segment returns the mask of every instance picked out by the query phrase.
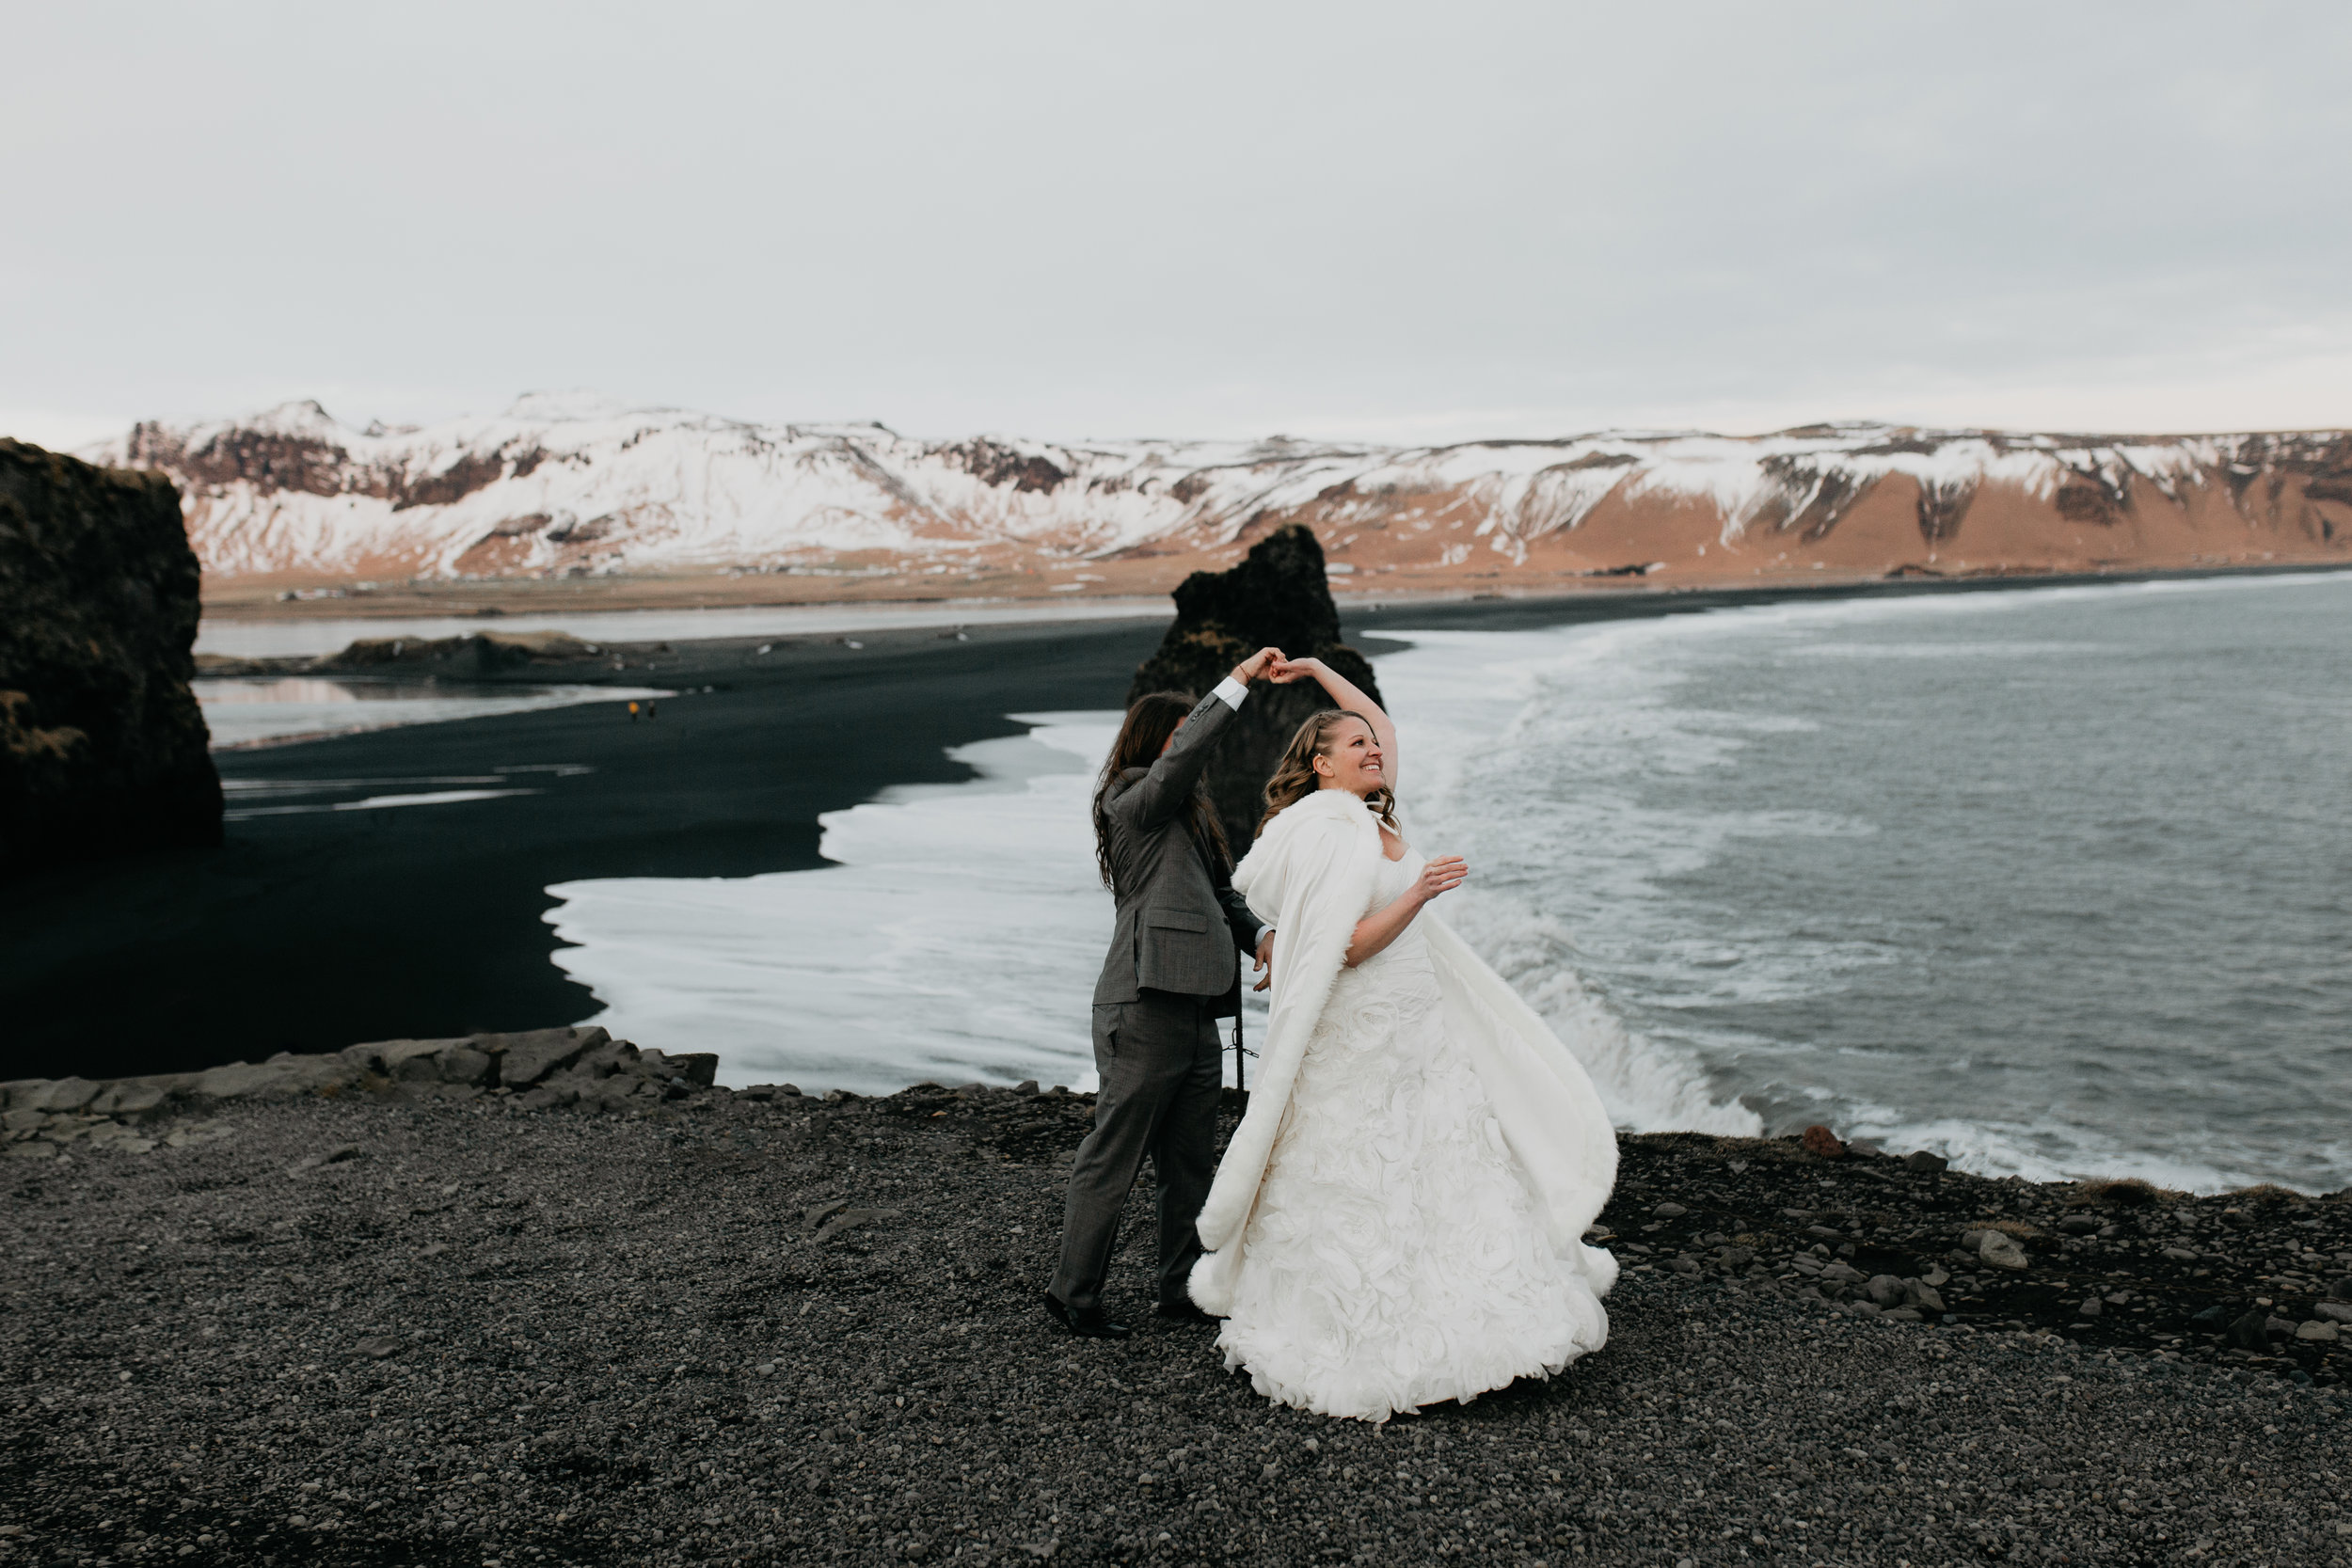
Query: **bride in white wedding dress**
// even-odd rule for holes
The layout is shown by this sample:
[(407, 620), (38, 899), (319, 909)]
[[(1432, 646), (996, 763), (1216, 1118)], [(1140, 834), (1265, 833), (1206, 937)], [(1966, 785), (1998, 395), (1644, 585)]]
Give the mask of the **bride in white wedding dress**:
[(1539, 1018), (1425, 906), (1467, 875), (1459, 859), (1426, 861), (1406, 844), (1394, 814), (1395, 734), (1388, 717), (1357, 688), (1311, 658), (1279, 666), (1276, 680), (1316, 679), (1338, 706), (1303, 724), (1268, 787), (1269, 816), (1232, 881), (1276, 933), (1271, 1021), (1259, 1081), (1198, 1223), (1206, 1253), (1190, 1276), (1194, 1301), (1226, 1321), (1217, 1339), (1229, 1368), (1247, 1368), (1259, 1393), (1304, 1410), (1376, 1421), (1443, 1400), (1468, 1401), (1526, 1376), (1548, 1376), (1607, 1341), (1603, 1296), (1616, 1279), (1615, 1259), (1581, 1240), (1609, 1196), (1617, 1161), (1613, 1129), (1585, 1072)]

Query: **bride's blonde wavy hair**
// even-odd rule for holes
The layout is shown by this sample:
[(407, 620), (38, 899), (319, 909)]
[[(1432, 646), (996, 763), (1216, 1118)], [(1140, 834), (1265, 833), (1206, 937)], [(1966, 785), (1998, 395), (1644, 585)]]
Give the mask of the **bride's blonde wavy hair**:
[[(1264, 790), (1266, 808), (1259, 825), (1259, 832), (1281, 811), (1321, 789), (1321, 779), (1312, 767), (1316, 757), (1327, 753), (1331, 743), (1331, 732), (1344, 720), (1355, 719), (1376, 736), (1376, 727), (1360, 714), (1351, 710), (1334, 708), (1318, 711), (1304, 721), (1293, 736)], [(1364, 803), (1393, 832), (1402, 833), (1394, 816), (1395, 796), (1385, 783), (1363, 798)]]

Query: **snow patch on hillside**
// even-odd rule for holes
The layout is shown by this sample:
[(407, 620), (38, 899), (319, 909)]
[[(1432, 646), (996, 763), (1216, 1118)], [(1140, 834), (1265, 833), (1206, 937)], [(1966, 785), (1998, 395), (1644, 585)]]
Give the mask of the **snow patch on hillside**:
[(787, 566), (848, 557), (886, 560), (894, 570), (994, 550), (1061, 559), (1097, 558), (1171, 538), (1196, 547), (1230, 543), (1261, 518), (1300, 514), (1336, 524), (1381, 515), (1408, 498), (1469, 516), (1497, 548), (1523, 553), (1526, 542), (1578, 526), (1610, 497), (1713, 507), (1727, 543), (1753, 528), (1834, 516), (1883, 479), (1912, 479), (1931, 502), (1963, 508), (1978, 485), (2007, 484), (2046, 500), (2067, 485), (2088, 486), (2120, 505), (2137, 478), (2175, 498), (2240, 467), (2319, 450), (2338, 436), (2078, 437), (1838, 424), (1744, 438), (1689, 432), (1605, 432), (1555, 441), (1497, 441), (1408, 450), (1290, 440), (1041, 442), (1002, 436), (924, 443), (873, 423), (755, 424), (687, 410), (629, 407), (591, 391), (530, 393), (501, 413), (411, 428), (351, 427), (307, 400), (239, 419), (178, 427), (144, 424), (88, 456), (167, 470), (184, 486), (192, 539), (208, 569), (219, 573), (404, 570), (425, 576)]

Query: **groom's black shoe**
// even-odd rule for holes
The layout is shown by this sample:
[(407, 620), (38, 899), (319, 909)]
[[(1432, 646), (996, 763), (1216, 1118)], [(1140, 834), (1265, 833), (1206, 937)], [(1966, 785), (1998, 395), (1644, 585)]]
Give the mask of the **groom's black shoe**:
[(1134, 1332), (1129, 1326), (1110, 1321), (1099, 1307), (1089, 1311), (1075, 1312), (1049, 1292), (1043, 1296), (1044, 1307), (1050, 1315), (1076, 1337), (1120, 1340), (1130, 1338)]
[(1163, 1301), (1155, 1307), (1155, 1315), (1164, 1320), (1193, 1323), (1215, 1323), (1220, 1321), (1188, 1299), (1181, 1301)]

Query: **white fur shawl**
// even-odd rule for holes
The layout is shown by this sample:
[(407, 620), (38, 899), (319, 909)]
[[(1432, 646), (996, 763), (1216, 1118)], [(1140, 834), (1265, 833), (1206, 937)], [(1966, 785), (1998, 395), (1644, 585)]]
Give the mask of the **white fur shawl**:
[[(1228, 1147), (1197, 1227), (1207, 1250), (1191, 1275), (1191, 1295), (1207, 1312), (1230, 1314), (1246, 1228), (1311, 1037), (1323, 1012), (1356, 926), (1365, 913), (1382, 853), (1377, 821), (1357, 796), (1325, 788), (1291, 805), (1271, 821), (1233, 874), (1233, 884), (1278, 934), (1270, 1022), (1248, 1109)], [(1516, 993), (1429, 910), (1416, 916), (1438, 974), (1448, 1037), (1466, 1052), (1492, 1102), (1506, 1143), (1518, 1159), (1555, 1249), (1579, 1259), (1597, 1293), (1606, 1293), (1617, 1276), (1614, 1258), (1581, 1241), (1608, 1198), (1617, 1166), (1613, 1130), (1583, 1068)]]

